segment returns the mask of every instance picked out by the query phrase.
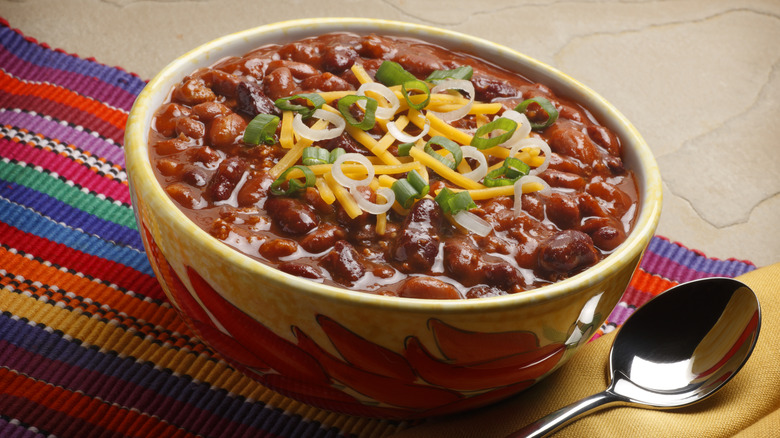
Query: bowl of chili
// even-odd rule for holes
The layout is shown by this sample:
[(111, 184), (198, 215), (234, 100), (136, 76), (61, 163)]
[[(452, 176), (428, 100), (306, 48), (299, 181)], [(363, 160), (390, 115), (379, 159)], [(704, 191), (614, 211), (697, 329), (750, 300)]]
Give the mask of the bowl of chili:
[(660, 213), (662, 191), (659, 173), (650, 149), (630, 122), (602, 97), (564, 73), (510, 49), (475, 37), (417, 24), (368, 19), (322, 18), (276, 23), (225, 36), (194, 49), (166, 66), (141, 92), (129, 116), (125, 139), (127, 169), (136, 217), (151, 264), (166, 294), (194, 334), (237, 368), (277, 392), (313, 406), (354, 415), (398, 419), (419, 418), (477, 408), (520, 392), (560, 367), (599, 328), (619, 300), (655, 230)]

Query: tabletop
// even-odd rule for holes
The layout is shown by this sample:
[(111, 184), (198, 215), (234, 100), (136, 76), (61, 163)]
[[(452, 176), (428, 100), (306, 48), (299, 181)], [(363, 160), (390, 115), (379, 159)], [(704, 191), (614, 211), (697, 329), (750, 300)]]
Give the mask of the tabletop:
[(60, 49), (138, 74), (147, 80), (177, 56), (216, 37), (268, 23), (297, 18), (325, 16), (348, 16), (382, 18), (426, 24), (471, 34), (502, 44), (549, 64), (580, 80), (610, 101), (633, 122), (655, 153), (664, 181), (664, 205), (658, 233), (716, 258), (736, 258), (764, 266), (780, 260), (780, 174), (775, 170), (780, 157), (776, 139), (780, 137), (780, 126), (774, 119), (780, 112), (780, 45), (780, 3), (759, 0), (735, 1), (622, 2), (618, 1), (568, 2), (548, 0), (538, 2), (443, 0), (421, 2), (369, 0), (288, 1), (283, 8), (266, 1), (225, 0), (221, 1), (50, 0), (26, 1), (0, 0), (0, 12), (10, 23), (30, 36)]

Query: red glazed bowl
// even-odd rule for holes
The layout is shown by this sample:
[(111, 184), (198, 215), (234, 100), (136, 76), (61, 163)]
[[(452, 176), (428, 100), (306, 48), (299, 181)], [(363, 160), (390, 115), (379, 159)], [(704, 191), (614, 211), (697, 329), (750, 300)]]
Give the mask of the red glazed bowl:
[[(138, 98), (130, 114), (125, 139), (128, 175), (137, 219), (151, 263), (167, 295), (194, 332), (225, 359), (266, 386), (292, 398), (317, 407), (355, 415), (400, 419), (416, 418), (456, 412), (489, 404), (524, 390), (564, 364), (604, 321), (620, 298), (656, 228), (661, 208), (661, 178), (651, 151), (631, 124), (603, 98), (565, 74), (509, 49), (478, 38), (421, 25), (380, 20), (331, 18), (298, 20), (267, 25), (217, 39), (191, 51), (170, 64), (149, 83)], [(154, 112), (167, 98), (173, 86), (191, 72), (230, 55), (241, 55), (263, 44), (282, 43), (334, 31), (387, 34), (414, 37), (455, 50), (467, 51), (553, 88), (558, 95), (578, 101), (621, 138), (625, 152), (624, 163), (636, 173), (640, 206), (634, 229), (623, 244), (601, 262), (572, 278), (538, 289), (513, 295), (465, 300), (432, 300), (379, 296), (327, 286), (289, 275), (253, 260), (211, 237), (183, 214), (158, 184), (149, 160), (148, 137)]]

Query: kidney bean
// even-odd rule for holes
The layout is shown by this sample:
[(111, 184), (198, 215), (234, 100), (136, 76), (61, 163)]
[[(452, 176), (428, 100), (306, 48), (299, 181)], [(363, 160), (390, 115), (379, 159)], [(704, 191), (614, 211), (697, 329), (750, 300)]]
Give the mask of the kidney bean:
[(321, 60), (321, 54), (318, 46), (312, 44), (308, 44), (304, 42), (294, 42), (281, 47), (278, 52), (281, 58), (308, 64), (320, 70)]
[(577, 174), (553, 169), (549, 169), (538, 176), (543, 179), (552, 187), (557, 187), (575, 190), (578, 191), (582, 190), (586, 184), (586, 180), (581, 176)]
[(312, 66), (304, 63), (286, 60), (274, 60), (269, 63), (265, 74), (267, 74), (279, 68), (284, 67), (289, 69), (295, 79), (302, 80), (320, 73), (320, 71)]
[(452, 285), (440, 280), (431, 277), (423, 276), (416, 276), (408, 278), (399, 290), (399, 296), (403, 297), (412, 298), (441, 299), (458, 299), (462, 298), (457, 289)]
[(203, 122), (209, 122), (218, 116), (233, 113), (230, 108), (219, 102), (212, 101), (210, 102), (206, 102), (193, 106), (192, 111), (199, 120)]
[(607, 150), (610, 154), (616, 158), (622, 156), (622, 148), (619, 140), (613, 133), (603, 126), (592, 124), (588, 126), (587, 131), (588, 136), (598, 145)]
[(573, 158), (564, 156), (556, 153), (552, 153), (548, 170), (557, 170), (568, 173), (575, 174), (588, 178), (592, 175), (593, 171), (592, 166), (585, 164), (578, 160)]
[(310, 187), (306, 189), (303, 195), (303, 199), (308, 205), (312, 206), (315, 210), (321, 214), (326, 215), (331, 215), (335, 213), (335, 209), (332, 205), (325, 202), (322, 198), (318, 189)]
[(579, 225), (581, 217), (578, 203), (576, 198), (568, 194), (562, 193), (554, 192), (545, 199), (547, 217), (560, 229), (566, 229), (575, 228)]
[(193, 209), (197, 209), (203, 206), (204, 202), (199, 193), (192, 187), (184, 183), (176, 182), (169, 185), (165, 188), (166, 193), (178, 203), (186, 208)]
[(187, 183), (194, 187), (204, 187), (208, 181), (208, 177), (205, 171), (197, 167), (193, 166), (188, 166), (187, 170), (182, 174), (182, 181)]
[(595, 246), (604, 251), (612, 251), (626, 239), (626, 234), (622, 225), (616, 218), (609, 217), (598, 218), (595, 217), (584, 220), (581, 230), (591, 236)]
[(184, 135), (191, 138), (196, 139), (200, 139), (204, 137), (205, 133), (205, 125), (201, 122), (190, 117), (179, 117), (176, 121), (176, 132), (180, 135)]
[(431, 268), (439, 251), (439, 245), (440, 239), (439, 234), (443, 219), (443, 215), (440, 207), (433, 199), (423, 198), (412, 206), (401, 227), (398, 237), (393, 243), (391, 250), (391, 258), (402, 264), (402, 270), (411, 270), (415, 272), (426, 272)]
[(580, 109), (570, 105), (562, 104), (558, 102), (555, 102), (556, 109), (558, 110), (560, 118), (563, 118), (578, 122), (583, 122), (583, 117), (582, 113)]
[(435, 57), (429, 56), (424, 53), (417, 53), (403, 52), (403, 51), (396, 54), (394, 60), (403, 66), (404, 69), (416, 76), (424, 78), (434, 70), (440, 70), (444, 69), (444, 66), (440, 60)]
[(155, 147), (157, 154), (164, 156), (174, 154), (185, 150), (197, 144), (196, 141), (184, 135), (179, 135), (178, 137), (161, 141), (156, 144)]
[(300, 277), (312, 279), (322, 279), (324, 276), (320, 268), (304, 263), (290, 262), (283, 262), (278, 267), (278, 269), (284, 272)]
[(578, 203), (580, 211), (581, 217), (587, 217), (591, 216), (600, 217), (605, 217), (609, 215), (604, 208), (598, 200), (593, 196), (587, 193), (583, 192), (578, 194)]
[(259, 254), (269, 260), (274, 260), (294, 254), (298, 249), (298, 244), (296, 241), (289, 239), (280, 238), (276, 239), (272, 239), (265, 242), (259, 247)]
[(213, 201), (222, 201), (230, 198), (246, 169), (246, 162), (237, 157), (231, 157), (221, 162), (216, 171), (209, 182), (208, 186), (205, 191), (208, 197)]
[(302, 235), (307, 233), (317, 227), (319, 223), (319, 219), (313, 209), (298, 199), (279, 196), (271, 196), (267, 198), (264, 207), (275, 224), (286, 233), (293, 235)]
[(535, 192), (523, 194), (521, 199), (522, 205), (522, 211), (524, 211), (539, 221), (544, 220), (545, 215), (544, 208), (544, 204), (541, 199), (541, 195)]
[(612, 216), (622, 216), (632, 204), (631, 198), (624, 192), (615, 186), (603, 181), (598, 181), (587, 184), (586, 192), (603, 201), (601, 204)]
[(392, 45), (388, 44), (388, 40), (376, 35), (368, 35), (363, 37), (360, 41), (358, 52), (362, 57), (374, 60), (391, 59), (397, 50)]
[(263, 86), (254, 82), (243, 81), (239, 83), (236, 89), (237, 107), (238, 110), (252, 117), (262, 114), (272, 114), (279, 115), (281, 112), (271, 99), (266, 96), (263, 91)]
[(563, 119), (559, 119), (558, 121), (545, 130), (549, 137), (548, 144), (554, 152), (575, 158), (586, 164), (592, 164), (600, 158), (597, 147), (589, 137), (579, 129), (578, 123)]
[(524, 235), (524, 239), (522, 241), (518, 241), (514, 258), (518, 265), (522, 268), (536, 270), (538, 266), (540, 243), (538, 239), (530, 236)]
[(301, 88), (305, 90), (315, 90), (324, 92), (329, 91), (346, 91), (356, 89), (353, 85), (344, 79), (329, 72), (325, 72), (320, 75), (309, 77), (301, 82)]
[(358, 55), (355, 49), (351, 46), (339, 45), (328, 45), (322, 52), (322, 69), (327, 72), (339, 74), (352, 67), (357, 59)]
[(156, 163), (156, 167), (160, 173), (164, 176), (178, 176), (184, 169), (184, 164), (178, 161), (165, 158), (160, 158)]
[(599, 255), (593, 244), (591, 237), (581, 231), (571, 230), (564, 230), (556, 233), (542, 243), (539, 252), (539, 266), (544, 269), (552, 273), (565, 274), (570, 274), (581, 270), (596, 263), (599, 259)]
[(354, 282), (361, 278), (365, 275), (366, 268), (362, 259), (356, 249), (349, 243), (343, 240), (336, 242), (332, 250), (321, 259), (322, 266), (330, 272), (334, 279), (349, 282)]
[(466, 286), (470, 286), (484, 282), (485, 276), (484, 270), (485, 264), (482, 259), (478, 250), (472, 247), (467, 242), (460, 240), (450, 240), (446, 242), (443, 248), (443, 260), (445, 270), (449, 276), (457, 280)]
[(190, 108), (176, 103), (171, 103), (169, 102), (160, 107), (155, 113), (154, 124), (154, 129), (162, 135), (166, 137), (172, 137), (176, 135), (176, 123), (179, 118), (189, 116), (191, 112)]
[(274, 101), (280, 98), (289, 96), (295, 94), (295, 90), (297, 89), (297, 84), (289, 68), (285, 67), (281, 67), (267, 74), (263, 83), (263, 92)]
[(172, 96), (174, 100), (185, 104), (191, 106), (208, 101), (212, 101), (216, 99), (216, 94), (207, 85), (203, 78), (198, 77), (194, 77), (181, 83), (175, 87)]
[(475, 72), (472, 78), (472, 82), (475, 88), (476, 99), (483, 102), (488, 102), (498, 97), (510, 97), (515, 96), (518, 94), (517, 90), (506, 82), (495, 78), (491, 78)]
[(203, 146), (199, 147), (191, 148), (190, 158), (194, 163), (198, 163), (209, 169), (215, 169), (222, 157), (219, 152), (208, 146)]
[(273, 179), (267, 172), (253, 172), (240, 189), (237, 195), (237, 202), (239, 206), (244, 207), (256, 205), (262, 200), (268, 198), (268, 191), (273, 180)]
[(333, 247), (336, 243), (336, 242), (345, 238), (347, 234), (345, 230), (338, 226), (327, 223), (320, 223), (318, 227), (301, 239), (300, 243), (303, 248), (312, 253), (319, 253), (327, 250)]
[(223, 116), (218, 116), (214, 118), (210, 125), (208, 133), (208, 139), (211, 145), (218, 147), (226, 147), (238, 144), (242, 141), (243, 134), (246, 128), (247, 123), (242, 117), (234, 113)]
[(230, 97), (235, 97), (237, 88), (241, 80), (238, 76), (219, 70), (210, 70), (207, 77), (204, 78), (211, 84), (211, 87), (214, 92), (223, 96)]

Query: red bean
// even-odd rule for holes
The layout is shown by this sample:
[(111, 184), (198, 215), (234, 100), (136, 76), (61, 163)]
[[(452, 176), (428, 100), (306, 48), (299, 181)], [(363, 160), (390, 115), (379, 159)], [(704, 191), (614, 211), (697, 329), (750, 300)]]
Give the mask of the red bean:
[(283, 59), (287, 59), (311, 65), (318, 69), (321, 63), (321, 55), (318, 46), (301, 42), (293, 42), (295, 43), (288, 44), (279, 49), (279, 54)]
[(197, 116), (200, 121), (209, 122), (218, 116), (232, 113), (232, 110), (228, 107), (221, 103), (211, 101), (213, 102), (206, 102), (196, 105), (192, 108), (192, 112)]
[(267, 198), (269, 189), (273, 179), (268, 173), (262, 172), (258, 172), (251, 175), (240, 189), (237, 195), (237, 202), (239, 206), (244, 207), (258, 204), (262, 200)]
[(466, 242), (462, 240), (448, 240), (443, 247), (443, 257), (444, 267), (448, 275), (467, 286), (483, 283), (485, 278), (484, 267), (484, 263), (478, 250), (472, 247)]
[(209, 128), (208, 137), (210, 144), (216, 147), (226, 147), (238, 144), (242, 141), (243, 136), (247, 123), (242, 117), (234, 113), (228, 115), (215, 117)]
[(603, 201), (602, 204), (611, 215), (618, 217), (623, 215), (632, 204), (631, 198), (624, 192), (615, 186), (606, 182), (600, 181), (587, 184), (586, 192)]
[(581, 217), (578, 203), (576, 198), (568, 194), (554, 192), (545, 199), (547, 217), (560, 229), (566, 229), (575, 228), (579, 225)]
[(419, 276), (421, 277), (411, 277), (402, 285), (399, 291), (399, 296), (403, 297), (412, 298), (439, 299), (460, 299), (461, 295), (455, 287), (443, 281), (430, 277)]
[(354, 48), (342, 45), (329, 45), (322, 52), (322, 69), (327, 72), (339, 74), (352, 67), (358, 56)]
[(287, 97), (294, 94), (297, 86), (291, 71), (285, 67), (281, 67), (266, 75), (263, 84), (263, 92), (274, 101), (283, 97)]
[(353, 85), (340, 77), (327, 72), (320, 75), (310, 77), (301, 82), (301, 88), (305, 90), (313, 90), (325, 92), (328, 91), (346, 91), (354, 89)]
[(176, 135), (176, 123), (179, 118), (185, 116), (189, 116), (191, 112), (190, 108), (176, 103), (166, 103), (156, 111), (154, 121), (154, 127), (157, 132), (166, 137), (172, 137)]
[(302, 80), (320, 73), (320, 71), (312, 66), (304, 63), (286, 60), (274, 60), (269, 63), (266, 72), (266, 74), (271, 72), (279, 68), (284, 67), (288, 68), (292, 74), (294, 78)]
[(267, 199), (264, 207), (275, 224), (286, 233), (294, 235), (302, 235), (307, 233), (317, 227), (319, 223), (319, 219), (313, 209), (296, 198), (292, 198), (277, 196), (271, 196)]
[(476, 99), (484, 102), (488, 102), (498, 97), (509, 97), (517, 95), (517, 90), (506, 82), (493, 78), (491, 78), (475, 72), (472, 78), (472, 82), (475, 88)]
[(432, 267), (439, 250), (439, 244), (440, 240), (439, 233), (443, 218), (442, 212), (439, 206), (433, 199), (423, 198), (412, 206), (399, 231), (399, 235), (392, 247), (391, 251), (392, 259), (401, 263), (403, 271), (426, 272)]
[(215, 93), (207, 85), (203, 78), (194, 77), (176, 86), (173, 91), (172, 98), (177, 101), (185, 104), (191, 106), (208, 101), (212, 101), (216, 99)]
[(280, 238), (266, 241), (259, 247), (259, 254), (269, 260), (274, 260), (294, 254), (298, 249), (298, 245), (296, 241), (289, 239)]
[(165, 188), (166, 193), (178, 203), (186, 208), (195, 209), (202, 207), (204, 201), (198, 192), (189, 185), (179, 182), (175, 182)]
[(319, 253), (327, 250), (333, 247), (336, 243), (336, 242), (345, 238), (347, 234), (345, 230), (335, 225), (325, 223), (321, 223), (318, 227), (301, 239), (301, 246), (308, 251), (314, 253)]
[(262, 86), (254, 82), (248, 82), (244, 81), (239, 84), (236, 89), (237, 105), (238, 110), (252, 117), (262, 114), (280, 114), (280, 110), (275, 106), (274, 102), (264, 94)]
[(193, 139), (183, 135), (179, 135), (178, 137), (161, 141), (156, 144), (155, 147), (157, 154), (164, 156), (174, 154), (185, 150), (197, 144)]
[(322, 259), (321, 263), (331, 274), (336, 281), (347, 282), (354, 282), (361, 278), (365, 275), (366, 269), (361, 257), (352, 245), (345, 241), (341, 240), (336, 243), (331, 251)]
[(184, 135), (191, 138), (195, 139), (199, 139), (204, 137), (205, 133), (205, 125), (201, 122), (189, 117), (179, 117), (176, 121), (176, 132), (181, 135)]
[(161, 158), (156, 162), (156, 167), (160, 173), (164, 176), (178, 176), (182, 172), (184, 168), (184, 164), (178, 161), (165, 158)]
[(292, 262), (284, 262), (279, 265), (278, 269), (284, 272), (300, 277), (312, 279), (318, 279), (325, 278), (320, 268), (308, 264)]
[(190, 159), (195, 163), (198, 163), (210, 169), (215, 169), (217, 165), (221, 159), (221, 156), (218, 151), (215, 150), (208, 146), (203, 146), (197, 147), (191, 149)]
[(222, 201), (230, 198), (246, 169), (247, 163), (238, 157), (231, 157), (221, 162), (211, 179), (206, 190), (207, 194), (212, 201)]
[(581, 231), (571, 230), (564, 230), (558, 232), (543, 242), (539, 250), (539, 266), (544, 269), (552, 273), (563, 274), (572, 274), (596, 263), (599, 259), (599, 254), (594, 247), (591, 237)]
[(626, 239), (626, 235), (622, 223), (612, 217), (598, 218), (587, 218), (582, 225), (582, 231), (591, 236), (595, 246), (604, 251), (612, 251)]
[(586, 184), (586, 180), (581, 176), (577, 174), (553, 169), (549, 169), (538, 176), (544, 179), (551, 187), (571, 189), (578, 191), (582, 190)]
[(206, 80), (211, 83), (211, 88), (218, 94), (228, 97), (235, 97), (237, 87), (241, 81), (240, 77), (218, 70), (211, 70)]
[(579, 129), (581, 126), (575, 122), (563, 119), (560, 119), (546, 130), (549, 135), (548, 143), (552, 150), (554, 152), (575, 158), (586, 164), (592, 164), (600, 158), (597, 147), (589, 137)]
[(183, 181), (194, 187), (204, 187), (208, 181), (208, 177), (203, 169), (193, 166), (188, 166), (188, 168), (182, 175), (182, 181)]

